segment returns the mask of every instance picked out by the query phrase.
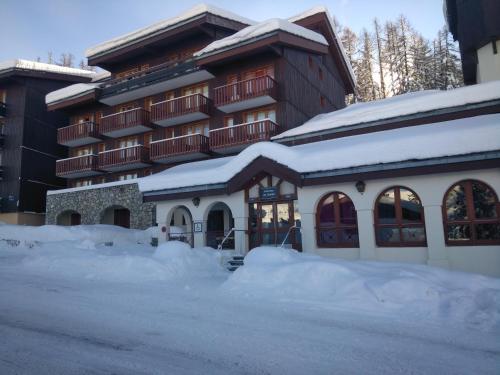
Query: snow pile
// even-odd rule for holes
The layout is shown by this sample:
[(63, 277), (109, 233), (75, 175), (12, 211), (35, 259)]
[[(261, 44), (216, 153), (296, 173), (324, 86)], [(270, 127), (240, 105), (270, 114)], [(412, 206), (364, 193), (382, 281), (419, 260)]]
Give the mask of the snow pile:
[(175, 17), (160, 21), (150, 26), (126, 34), (102, 43), (85, 51), (86, 57), (90, 57), (116, 49), (128, 44), (148, 37), (155, 33), (162, 32), (166, 30), (177, 26), (205, 13), (209, 13), (218, 16), (247, 25), (253, 25), (254, 21), (217, 7), (205, 4), (199, 4)]
[(317, 302), (335, 308), (369, 312), (425, 319), (430, 318), (452, 322), (466, 323), (484, 329), (500, 329), (500, 280), (477, 275), (453, 272), (427, 266), (370, 262), (353, 262), (330, 259), (314, 255), (301, 254), (292, 250), (268, 247), (253, 249), (245, 258), (245, 266), (238, 269), (223, 285), (223, 290), (240, 295), (255, 298)]
[(260, 142), (249, 146), (236, 156), (200, 162), (186, 163), (138, 180), (139, 189), (144, 192), (157, 190), (225, 183), (261, 155), (301, 173), (334, 170), (362, 166), (410, 160), (416, 160), (500, 150), (500, 114), (493, 114), (444, 122), (359, 135), (290, 147), (276, 143)]
[(21, 59), (16, 59), (0, 62), (0, 72), (12, 70), (26, 70), (61, 74), (78, 76), (83, 77), (92, 77), (94, 74), (94, 72), (87, 70), (65, 67), (57, 65), (44, 63)]
[(428, 90), (410, 93), (365, 103), (357, 103), (340, 110), (318, 115), (300, 126), (282, 133), (272, 138), (275, 140), (327, 130), (392, 118), (454, 107), (500, 99), (500, 80), (455, 89), (447, 91), (435, 90)]
[(293, 23), (286, 20), (276, 18), (274, 19), (270, 19), (255, 25), (249, 26), (230, 36), (215, 41), (193, 55), (196, 56), (201, 56), (217, 50), (237, 45), (251, 40), (258, 37), (277, 31), (283, 31), (327, 46), (328, 44), (323, 35)]
[(47, 94), (45, 100), (46, 104), (50, 104), (64, 99), (78, 97), (92, 92), (99, 87), (99, 83), (77, 83), (79, 84), (74, 84), (51, 92)]
[(83, 246), (88, 247), (92, 247), (89, 242), (100, 244), (108, 242), (112, 242), (116, 244), (145, 243), (149, 243), (151, 239), (148, 231), (134, 230), (111, 225), (100, 225), (58, 226), (54, 225), (34, 226), (6, 225), (0, 225), (0, 240), (14, 240), (24, 242), (38, 242), (42, 243), (68, 241), (77, 241)]

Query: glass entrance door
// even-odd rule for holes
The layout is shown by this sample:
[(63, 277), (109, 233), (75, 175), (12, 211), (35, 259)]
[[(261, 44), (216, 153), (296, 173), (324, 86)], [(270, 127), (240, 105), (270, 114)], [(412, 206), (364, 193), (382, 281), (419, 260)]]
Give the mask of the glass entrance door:
[(295, 218), (294, 201), (287, 201), (284, 202), (254, 203), (250, 205), (250, 248), (261, 246), (280, 246), (286, 238), (284, 247), (291, 247), (297, 250), (301, 250), (300, 234), (299, 229), (292, 228), (299, 218)]

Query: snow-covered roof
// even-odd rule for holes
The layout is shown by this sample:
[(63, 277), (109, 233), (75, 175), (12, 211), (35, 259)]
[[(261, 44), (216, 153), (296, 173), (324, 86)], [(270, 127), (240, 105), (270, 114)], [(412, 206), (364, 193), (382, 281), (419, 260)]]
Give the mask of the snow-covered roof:
[(25, 70), (59, 74), (66, 75), (70, 75), (82, 77), (93, 77), (94, 72), (87, 70), (73, 68), (33, 61), (21, 59), (15, 59), (11, 60), (0, 62), (0, 74), (7, 71), (18, 70)]
[(137, 183), (138, 179), (133, 179), (131, 180), (114, 181), (112, 182), (104, 183), (96, 185), (91, 185), (72, 188), (61, 189), (57, 190), (51, 190), (47, 191), (47, 195), (52, 195), (64, 193), (68, 193), (80, 191), (84, 190), (88, 190), (106, 188), (125, 185), (129, 185)]
[(431, 111), (500, 99), (500, 80), (464, 87), (447, 91), (433, 90), (420, 91), (369, 102), (353, 104), (343, 109), (316, 116), (302, 125), (275, 136), (273, 140), (285, 139), (291, 137), (311, 134), (316, 132), (339, 128), (346, 126), (371, 122), (422, 113)]
[(175, 17), (163, 20), (151, 25), (112, 39), (90, 48), (85, 51), (86, 57), (91, 57), (114, 50), (134, 42), (136, 42), (150, 36), (155, 33), (162, 32), (168, 29), (172, 29), (189, 20), (203, 14), (208, 13), (241, 23), (247, 25), (251, 25), (255, 23), (254, 21), (217, 7), (205, 4), (199, 4)]
[(274, 18), (245, 28), (234, 34), (211, 43), (201, 50), (195, 53), (194, 56), (202, 56), (217, 50), (225, 49), (231, 47), (247, 42), (261, 36), (277, 31), (283, 31), (327, 46), (328, 44), (323, 35), (283, 19)]
[(66, 99), (79, 97), (87, 94), (94, 91), (98, 86), (99, 88), (99, 83), (77, 83), (54, 91), (47, 94), (45, 100), (46, 104), (50, 104), (61, 101)]
[(500, 150), (500, 113), (443, 122), (359, 135), (312, 143), (291, 147), (275, 143), (263, 142), (249, 146), (237, 156), (184, 164), (164, 171), (154, 175), (138, 179), (139, 189), (143, 192), (226, 183), (258, 157), (266, 157), (301, 173), (316, 172), (415, 160), (461, 155)]
[(328, 10), (325, 6), (316, 6), (301, 13), (289, 18), (288, 21), (293, 23), (319, 13), (325, 13), (329, 22), (338, 46), (342, 54), (343, 59), (348, 69), (350, 76), (355, 86), (356, 84), (356, 77), (354, 73), (353, 69), (345, 51), (342, 41), (337, 32), (337, 29), (332, 17)]

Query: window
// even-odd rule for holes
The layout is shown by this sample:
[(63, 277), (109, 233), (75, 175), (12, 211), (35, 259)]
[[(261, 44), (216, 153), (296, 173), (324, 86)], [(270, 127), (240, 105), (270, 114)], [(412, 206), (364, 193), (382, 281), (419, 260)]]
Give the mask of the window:
[(326, 100), (325, 99), (321, 94), (320, 99), (320, 103), (321, 107), (325, 107), (326, 103)]
[(448, 245), (483, 245), (500, 244), (500, 206), (497, 195), (490, 187), (481, 182), (473, 180), (458, 182), (448, 190), (444, 198), (443, 211), (445, 230), (445, 237)]
[(308, 56), (308, 63), (310, 69), (311, 67), (311, 70), (314, 66), (313, 60), (312, 56)]
[(320, 81), (321, 80), (323, 80), (323, 70), (320, 68), (318, 68), (318, 73)]
[(77, 148), (73, 150), (73, 155), (74, 157), (81, 156), (90, 155), (94, 152), (93, 151), (91, 146), (87, 146), (83, 147)]
[(339, 192), (333, 192), (323, 197), (319, 202), (316, 213), (316, 219), (317, 225), (316, 229), (317, 235), (317, 243), (318, 247), (359, 247), (359, 241), (357, 223), (357, 214), (353, 203), (347, 195)]
[(91, 186), (92, 184), (92, 180), (90, 179), (87, 179), (83, 180), (77, 180), (74, 185), (76, 187)]
[(376, 240), (378, 246), (426, 246), (426, 239), (423, 207), (419, 198), (416, 193), (406, 188), (397, 186), (386, 190), (377, 198), (375, 209), (375, 218)]
[(136, 146), (139, 144), (138, 137), (127, 137), (129, 138), (121, 139), (119, 142), (118, 148), (124, 148)]
[(135, 179), (139, 176), (138, 175), (137, 173), (130, 173), (128, 174), (124, 174), (119, 176), (119, 181), (121, 181)]

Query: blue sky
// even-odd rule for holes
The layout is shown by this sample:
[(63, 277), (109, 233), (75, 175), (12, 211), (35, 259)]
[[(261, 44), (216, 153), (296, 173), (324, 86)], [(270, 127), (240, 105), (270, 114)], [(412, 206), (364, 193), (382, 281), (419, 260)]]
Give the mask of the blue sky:
[[(172, 1), (164, 0), (24, 0), (1, 0), (2, 16), (2, 33), (0, 33), (0, 61), (15, 58), (36, 59), (39, 55), (45, 62), (48, 50), (53, 52), (56, 59), (62, 52), (72, 52), (78, 61), (84, 57), (84, 49), (109, 39), (177, 14), (200, 2), (195, 0)], [(427, 38), (433, 38), (444, 23), (441, 0), (318, 0), (299, 1), (281, 0), (215, 0), (208, 2), (257, 21), (275, 17), (286, 18), (319, 4), (327, 6), (332, 14), (342, 23), (359, 32), (363, 27), (370, 28), (373, 17), (377, 17), (382, 21), (395, 18), (402, 13), (406, 15), (414, 26)]]

